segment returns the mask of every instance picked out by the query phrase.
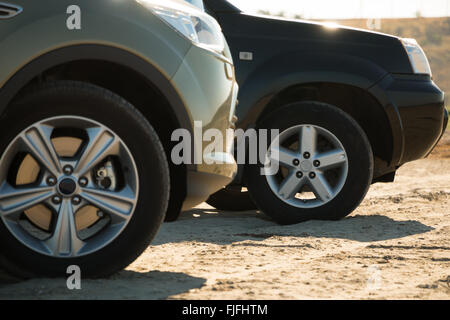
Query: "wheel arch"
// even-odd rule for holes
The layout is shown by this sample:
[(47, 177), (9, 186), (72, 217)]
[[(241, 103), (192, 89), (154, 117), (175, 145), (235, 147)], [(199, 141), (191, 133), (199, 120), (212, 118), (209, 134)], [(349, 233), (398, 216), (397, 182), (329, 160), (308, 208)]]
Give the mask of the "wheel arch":
[(155, 66), (135, 54), (123, 49), (107, 45), (89, 44), (83, 44), (64, 47), (42, 54), (18, 70), (13, 76), (9, 78), (1, 88), (0, 93), (0, 115), (5, 110), (14, 97), (34, 79), (49, 70), (58, 66), (76, 61), (87, 60), (93, 60), (111, 63), (119, 65), (132, 71), (150, 84), (156, 87), (166, 98), (170, 104), (177, 119), (181, 126), (192, 131), (190, 117), (184, 107), (184, 103), (176, 90), (171, 84), (167, 76)]
[[(346, 54), (315, 52), (308, 52), (295, 50), (266, 58), (262, 57), (254, 61), (253, 71), (239, 80), (240, 84), (240, 110), (238, 115), (242, 123), (247, 124), (255, 123), (271, 100), (282, 92), (291, 87), (316, 83), (330, 83), (346, 85), (367, 90), (386, 76), (388, 72), (373, 62), (363, 58)], [(237, 67), (248, 68), (241, 60)]]

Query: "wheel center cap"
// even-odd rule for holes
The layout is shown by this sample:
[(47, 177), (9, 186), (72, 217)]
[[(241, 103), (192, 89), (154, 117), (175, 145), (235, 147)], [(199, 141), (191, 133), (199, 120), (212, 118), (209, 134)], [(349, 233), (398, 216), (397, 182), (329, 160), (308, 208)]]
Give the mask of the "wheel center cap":
[(300, 168), (301, 166), (302, 171), (311, 171), (312, 167), (312, 165), (311, 161), (307, 160), (303, 160), (301, 163)]
[(58, 188), (61, 193), (62, 194), (66, 196), (70, 195), (74, 193), (76, 189), (76, 185), (75, 181), (69, 178), (66, 178), (59, 182)]

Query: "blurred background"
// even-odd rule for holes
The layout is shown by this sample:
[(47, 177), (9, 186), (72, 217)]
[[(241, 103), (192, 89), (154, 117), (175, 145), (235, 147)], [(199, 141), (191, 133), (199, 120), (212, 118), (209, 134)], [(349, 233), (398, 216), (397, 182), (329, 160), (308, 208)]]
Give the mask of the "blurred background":
[(293, 19), (306, 19), (310, 20), (332, 22), (342, 25), (372, 30), (407, 38), (415, 38), (423, 48), (429, 58), (433, 74), (433, 78), (437, 85), (447, 93), (446, 104), (449, 109), (450, 100), (450, 0), (229, 0), (245, 12), (277, 16)]

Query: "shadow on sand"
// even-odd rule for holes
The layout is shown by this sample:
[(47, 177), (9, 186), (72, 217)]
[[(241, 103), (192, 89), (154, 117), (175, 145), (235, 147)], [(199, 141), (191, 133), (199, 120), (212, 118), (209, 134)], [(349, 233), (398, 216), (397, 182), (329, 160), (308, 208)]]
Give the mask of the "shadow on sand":
[(109, 299), (140, 299), (144, 300), (151, 299), (167, 299), (174, 295), (185, 293), (192, 289), (200, 288), (205, 284), (206, 280), (202, 278), (194, 277), (182, 273), (153, 271), (141, 273), (126, 270), (106, 279), (100, 279), (92, 280), (86, 279), (81, 282), (82, 290), (68, 290), (66, 284), (66, 279), (36, 279), (12, 283), (12, 278), (0, 271), (0, 300), (13, 299), (80, 299), (84, 300)]
[(257, 241), (276, 236), (327, 238), (345, 239), (362, 242), (385, 241), (383, 240), (397, 239), (413, 235), (420, 234), (433, 230), (433, 228), (415, 220), (394, 220), (386, 216), (376, 214), (372, 215), (360, 215), (350, 216), (338, 221), (328, 221), (316, 220), (288, 226), (279, 226), (258, 211), (236, 212), (225, 212), (214, 209), (195, 209), (184, 213), (178, 222), (164, 224), (152, 245), (156, 245), (168, 242), (199, 241), (224, 245), (249, 240)]
[[(370, 242), (396, 239), (428, 232), (434, 229), (415, 220), (394, 220), (388, 217), (376, 214), (351, 216), (339, 221), (311, 221), (289, 226), (279, 226), (258, 211), (236, 212), (225, 212), (212, 209), (195, 209), (183, 214), (177, 222), (164, 224), (152, 244), (156, 246), (166, 243), (195, 241), (223, 245), (245, 246), (282, 247), (308, 247), (311, 239), (318, 238), (341, 239), (363, 242)], [(19, 282), (0, 270), (0, 299), (145, 299), (167, 299), (174, 295), (185, 293), (192, 289), (201, 288), (207, 280), (203, 278), (193, 277), (183, 273), (154, 271), (148, 272), (123, 271), (107, 279), (87, 280), (82, 280), (82, 290), (68, 290), (66, 286), (66, 279), (38, 279)], [(304, 238), (310, 240), (291, 245), (263, 243), (262, 240), (276, 236)]]

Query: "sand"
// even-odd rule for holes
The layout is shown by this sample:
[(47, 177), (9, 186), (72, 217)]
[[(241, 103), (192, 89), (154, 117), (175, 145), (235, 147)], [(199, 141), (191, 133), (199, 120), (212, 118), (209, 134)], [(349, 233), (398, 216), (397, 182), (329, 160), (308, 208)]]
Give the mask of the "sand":
[(163, 225), (152, 245), (128, 268), (108, 279), (81, 281), (82, 290), (67, 290), (65, 279), (40, 279), (18, 282), (0, 271), (0, 299), (244, 299), (450, 299), (450, 136), (449, 132), (430, 158), (407, 164), (399, 170), (395, 183), (373, 185), (361, 206), (350, 216), (338, 222), (313, 221), (291, 226), (278, 226), (257, 211), (236, 213), (218, 211), (205, 204), (185, 213), (178, 222)]

